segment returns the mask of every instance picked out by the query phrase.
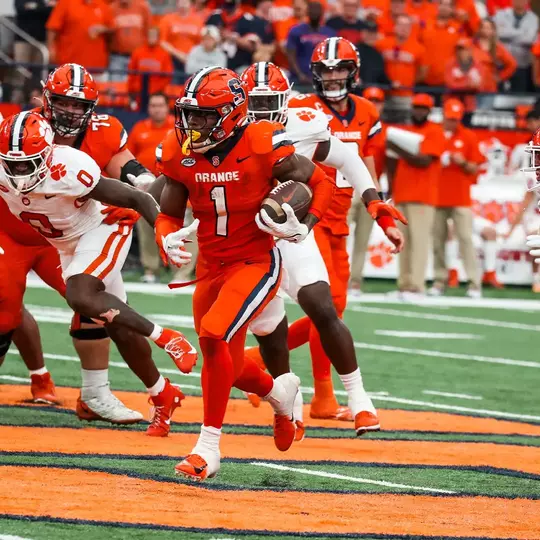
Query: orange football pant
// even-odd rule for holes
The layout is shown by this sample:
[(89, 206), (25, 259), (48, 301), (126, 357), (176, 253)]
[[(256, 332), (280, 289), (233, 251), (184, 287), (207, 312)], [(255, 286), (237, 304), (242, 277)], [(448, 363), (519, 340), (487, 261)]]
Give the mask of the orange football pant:
[(274, 248), (271, 252), (245, 261), (228, 265), (210, 266), (199, 260), (197, 271), (198, 276), (207, 276), (197, 283), (193, 299), (193, 309), (195, 325), (203, 357), (203, 364), (201, 376), (204, 410), (204, 425), (218, 428), (222, 427), (230, 392), (232, 387), (264, 397), (270, 392), (273, 386), (273, 379), (252, 360), (244, 357), (244, 349), (248, 323), (259, 314), (277, 293), (281, 278), (281, 257), (278, 249)]

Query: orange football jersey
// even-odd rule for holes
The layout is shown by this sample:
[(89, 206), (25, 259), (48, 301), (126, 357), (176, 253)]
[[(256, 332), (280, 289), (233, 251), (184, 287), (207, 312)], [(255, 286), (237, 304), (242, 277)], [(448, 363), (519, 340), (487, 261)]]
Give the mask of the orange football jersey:
[[(84, 152), (94, 159), (103, 171), (113, 157), (119, 152), (125, 148), (128, 140), (128, 134), (119, 120), (113, 116), (105, 114), (93, 114), (85, 131), (75, 138), (74, 148), (78, 149)], [(34, 108), (35, 112), (42, 113), (42, 108)]]
[(157, 151), (160, 172), (185, 185), (188, 191), (194, 217), (201, 221), (197, 232), (201, 257), (208, 263), (218, 262), (229, 263), (249, 259), (269, 252), (274, 244), (273, 238), (259, 229), (255, 222), (255, 216), (259, 210), (262, 202), (275, 183), (272, 173), (273, 166), (282, 159), (294, 153), (294, 148), (282, 125), (267, 121), (260, 121), (244, 126), (228, 140), (203, 154), (192, 152), (187, 156), (183, 154), (174, 132), (169, 132)]
[[(381, 125), (377, 109), (370, 101), (355, 95), (349, 95), (349, 107), (347, 113), (343, 116), (333, 109), (330, 103), (315, 94), (297, 95), (289, 101), (289, 107), (309, 107), (321, 110), (327, 115), (330, 130), (333, 135), (347, 144), (352, 144), (361, 157), (370, 154), (369, 147), (375, 143), (381, 131)], [(334, 234), (340, 236), (349, 234), (349, 230), (347, 218), (352, 199), (353, 189), (340, 172), (330, 168), (321, 166), (329, 176), (335, 178), (336, 188), (333, 201), (318, 225), (331, 229)]]

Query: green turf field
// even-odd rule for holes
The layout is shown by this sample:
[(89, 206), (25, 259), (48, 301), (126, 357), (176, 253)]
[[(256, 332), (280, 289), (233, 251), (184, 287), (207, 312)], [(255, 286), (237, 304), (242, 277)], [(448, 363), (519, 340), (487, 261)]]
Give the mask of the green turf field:
[[(33, 539), (68, 538), (235, 539), (311, 537), (316, 538), (540, 538), (540, 375), (538, 310), (528, 304), (522, 309), (353, 302), (344, 317), (353, 334), (365, 384), (381, 414), (382, 431), (357, 440), (348, 425), (309, 421), (305, 440), (285, 454), (273, 451), (268, 418), (244, 402), (240, 393), (233, 391), (235, 408), (224, 431), (223, 462), (219, 477), (203, 486), (192, 486), (174, 477), (173, 466), (190, 448), (202, 420), (188, 404), (177, 412), (168, 440), (151, 440), (143, 435), (144, 425), (116, 429), (104, 423), (81, 424), (67, 405), (56, 408), (25, 404), (27, 372), (15, 349), (11, 350), (0, 372), (0, 472), (4, 485), (0, 492), (0, 540), (10, 536)], [(53, 291), (31, 288), (25, 302), (39, 322), (47, 364), (59, 388), (72, 396), (80, 383), (79, 367), (67, 331), (71, 311)], [(130, 304), (157, 323), (182, 329), (195, 343), (189, 295), (129, 293)], [(199, 365), (190, 376), (181, 375), (166, 354), (154, 348), (157, 365), (189, 396), (200, 396)], [(115, 351), (111, 355), (110, 379), (114, 390), (142, 392), (143, 388)], [(292, 354), (293, 369), (301, 378), (306, 403), (312, 392), (309, 351), (306, 345)], [(347, 402), (338, 377), (334, 378), (339, 400)], [(301, 315), (297, 306), (288, 306), (290, 321)], [(18, 485), (19, 506), (9, 500)], [(208, 504), (213, 505), (202, 520), (197, 517)], [(8, 389), (20, 392), (14, 402)], [(200, 398), (191, 399), (200, 408)], [(520, 291), (516, 296), (531, 297)]]

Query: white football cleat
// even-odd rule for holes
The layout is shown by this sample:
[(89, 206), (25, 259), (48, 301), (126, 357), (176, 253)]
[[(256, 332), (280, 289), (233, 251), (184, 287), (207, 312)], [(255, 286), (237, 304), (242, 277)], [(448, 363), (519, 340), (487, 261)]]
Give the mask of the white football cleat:
[(140, 422), (144, 419), (143, 415), (139, 412), (128, 408), (117, 398), (110, 392), (107, 385), (106, 391), (100, 391), (99, 395), (83, 401), (80, 396), (77, 401), (76, 412), (79, 419), (89, 421), (101, 420), (116, 424), (132, 424)]

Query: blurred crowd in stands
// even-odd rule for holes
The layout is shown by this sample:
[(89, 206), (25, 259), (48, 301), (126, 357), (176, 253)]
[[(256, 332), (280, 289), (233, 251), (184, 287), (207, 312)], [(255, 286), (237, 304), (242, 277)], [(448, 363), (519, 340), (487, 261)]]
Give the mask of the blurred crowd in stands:
[[(104, 85), (113, 85), (120, 93), (131, 94), (131, 107), (136, 108), (142, 80), (136, 73), (126, 76), (126, 71), (162, 73), (151, 77), (149, 93), (168, 90), (171, 84), (181, 84), (187, 76), (207, 65), (217, 64), (241, 71), (253, 62), (270, 60), (288, 70), (292, 80), (299, 84), (310, 84), (309, 60), (315, 45), (328, 36), (342, 36), (357, 44), (362, 62), (360, 77), (363, 85), (382, 85), (393, 107), (409, 108), (414, 85), (446, 89), (447, 95), (460, 98), (469, 112), (477, 106), (489, 107), (489, 100), (477, 104), (476, 94), (501, 91), (532, 92), (540, 83), (540, 49), (538, 17), (531, 10), (527, 0), (489, 0), (485, 3), (470, 0), (263, 0), (15, 0), (16, 24), (49, 48), (51, 64), (76, 62), (94, 71)], [(14, 59), (21, 64), (41, 62), (36, 49), (17, 39), (14, 45)]]

